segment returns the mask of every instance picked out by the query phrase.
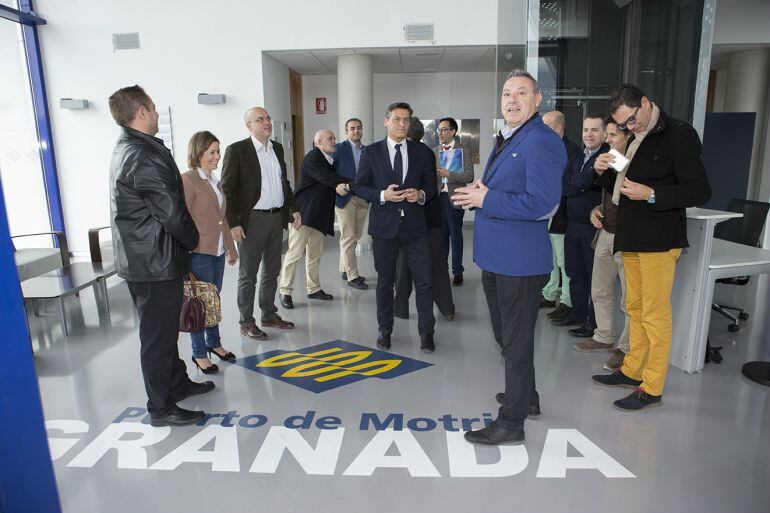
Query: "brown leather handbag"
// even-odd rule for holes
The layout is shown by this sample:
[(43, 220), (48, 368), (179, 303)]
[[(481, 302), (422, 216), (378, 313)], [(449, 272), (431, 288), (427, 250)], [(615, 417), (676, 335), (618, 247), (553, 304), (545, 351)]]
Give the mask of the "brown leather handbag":
[(205, 326), (206, 315), (206, 311), (204, 303), (197, 295), (195, 284), (196, 282), (194, 275), (190, 272), (187, 279), (184, 284), (184, 296), (181, 313), (179, 330), (182, 332), (198, 332), (203, 330)]

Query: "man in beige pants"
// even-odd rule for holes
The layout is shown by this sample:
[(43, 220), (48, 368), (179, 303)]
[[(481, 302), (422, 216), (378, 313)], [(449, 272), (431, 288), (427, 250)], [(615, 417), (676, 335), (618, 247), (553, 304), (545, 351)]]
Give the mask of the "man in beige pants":
[(301, 165), (299, 182), (294, 192), (304, 223), (298, 228), (290, 230), (288, 248), (283, 264), (279, 286), (281, 305), (288, 310), (294, 308), (292, 294), (296, 266), (306, 250), (307, 295), (309, 299), (330, 300), (334, 297), (321, 289), (319, 271), (320, 261), (323, 250), (323, 240), (325, 235), (334, 235), (333, 214), (335, 192), (346, 193), (345, 184), (349, 183), (350, 179), (337, 175), (333, 167), (333, 160), (331, 156), (335, 149), (335, 134), (330, 130), (320, 130), (315, 134), (314, 141), (315, 147), (305, 156)]
[[(355, 195), (353, 190), (353, 194), (337, 195), (335, 211), (337, 216), (340, 233), (340, 251), (339, 270), (343, 279), (351, 287), (361, 290), (368, 289), (365, 278), (359, 275), (355, 250), (357, 243), (361, 238), (369, 209), (369, 202)], [(356, 175), (361, 156), (366, 149), (361, 142), (362, 134), (362, 122), (356, 118), (351, 118), (345, 122), (346, 135), (348, 139), (336, 145), (336, 150), (333, 156), (337, 174), (353, 180)]]
[[(617, 205), (613, 200), (613, 190), (603, 190), (602, 203), (593, 209), (590, 216), (591, 223), (598, 231), (593, 243), (595, 251), (591, 283), (591, 297), (594, 307), (597, 326), (591, 339), (575, 343), (573, 347), (580, 352), (612, 351), (610, 358), (603, 366), (607, 370), (614, 371), (620, 368), (629, 349), (629, 318), (626, 312), (625, 299), (626, 287), (621, 252), (613, 254), (614, 235), (617, 224)], [(607, 142), (611, 148), (625, 154), (630, 133), (620, 131), (612, 118), (606, 120)], [(615, 287), (619, 277), (621, 288), (620, 308), (624, 315), (624, 327), (615, 349), (614, 339)], [(625, 170), (619, 173), (615, 184), (621, 184)]]

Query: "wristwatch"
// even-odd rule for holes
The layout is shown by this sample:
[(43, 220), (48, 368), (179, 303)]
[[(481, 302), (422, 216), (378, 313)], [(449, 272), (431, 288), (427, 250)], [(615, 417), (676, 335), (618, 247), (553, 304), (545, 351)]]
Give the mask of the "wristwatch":
[(653, 205), (651, 204), (655, 204), (656, 200), (655, 192), (654, 189), (651, 189), (650, 197), (647, 199), (647, 203)]

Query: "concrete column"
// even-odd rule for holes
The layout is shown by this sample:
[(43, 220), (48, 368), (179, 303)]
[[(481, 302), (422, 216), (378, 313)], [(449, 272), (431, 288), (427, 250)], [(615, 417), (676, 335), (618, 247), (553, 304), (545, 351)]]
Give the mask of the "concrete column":
[(338, 96), (339, 130), (338, 134), (340, 139), (344, 139), (344, 122), (351, 117), (356, 117), (362, 120), (363, 130), (362, 143), (367, 144), (373, 143), (373, 88), (372, 59), (370, 55), (360, 54), (349, 54), (338, 57), (337, 68)]
[[(339, 127), (337, 132), (339, 141), (345, 139), (345, 121), (353, 117), (361, 119), (362, 123), (362, 142), (366, 145), (374, 142), (373, 137), (374, 132), (372, 59), (370, 55), (360, 54), (349, 54), (338, 57), (337, 66)], [(368, 217), (363, 234), (357, 246), (357, 252), (360, 253), (371, 249), (371, 238), (368, 234)]]
[(762, 182), (770, 180), (770, 176), (763, 177), (760, 164), (763, 154), (763, 143), (765, 138), (766, 106), (770, 76), (770, 50), (765, 48), (733, 52), (730, 56), (727, 71), (727, 80), (725, 106), (725, 112), (756, 112), (756, 120), (749, 180), (749, 199), (767, 201), (767, 198), (760, 198), (759, 193)]

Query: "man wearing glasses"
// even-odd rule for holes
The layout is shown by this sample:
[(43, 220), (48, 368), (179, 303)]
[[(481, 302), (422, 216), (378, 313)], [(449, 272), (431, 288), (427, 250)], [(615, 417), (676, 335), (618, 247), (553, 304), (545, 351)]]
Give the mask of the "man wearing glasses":
[(261, 275), (259, 293), (259, 304), (262, 326), (291, 330), (295, 324), (284, 320), (278, 314), (275, 299), (281, 265), (283, 230), (290, 226), (297, 230), (301, 225), (300, 210), (289, 184), (282, 145), (269, 139), (272, 132), (272, 121), (267, 111), (261, 107), (254, 107), (245, 113), (244, 120), (250, 136), (228, 146), (224, 156), (221, 182), (227, 201), (227, 218), (240, 255), (237, 302), (240, 313), (240, 330), (242, 335), (255, 340), (264, 339), (268, 337), (257, 325), (253, 315), (257, 276), (260, 265), (264, 265)]
[(354, 186), (355, 194), (370, 202), (369, 233), (372, 237), (375, 266), (378, 276), (376, 292), (378, 331), (377, 348), (390, 350), (394, 316), (394, 287), (398, 252), (402, 252), (414, 281), (418, 314), (418, 328), (421, 340), (421, 350), (432, 353), (435, 349), (433, 303), (431, 284), (431, 267), (426, 218), (423, 205), (437, 194), (435, 164), (430, 149), (422, 143), (406, 140), (413, 112), (408, 103), (399, 102), (388, 105), (384, 122), (387, 132), (387, 138), (368, 146), (361, 159)]
[(439, 121), (438, 131), (439, 144), (433, 148), (438, 162), (440, 162), (440, 152), (457, 149), (462, 149), (462, 172), (453, 173), (442, 167), (436, 168), (441, 182), (440, 196), (439, 196), (442, 214), (442, 236), (444, 259), (448, 258), (451, 241), (453, 286), (462, 285), (464, 268), (462, 264), (463, 252), (463, 238), (462, 229), (464, 213), (464, 209), (458, 206), (453, 206), (449, 198), (454, 194), (456, 188), (465, 186), (474, 180), (474, 173), (472, 157), (455, 138), (458, 128), (456, 120), (448, 116)]
[[(630, 159), (623, 178), (614, 188), (612, 201), (618, 204), (618, 222), (614, 242), (614, 252), (621, 251), (626, 280), (626, 304), (630, 322), (630, 349), (618, 371), (609, 375), (596, 375), (591, 378), (599, 385), (636, 388), (633, 393), (613, 403), (616, 408), (625, 411), (637, 411), (650, 406), (660, 405), (669, 362), (672, 328), (672, 317), (670, 301), (676, 264), (683, 248), (688, 246), (686, 229), (685, 208), (708, 202), (711, 192), (701, 157), (701, 143), (695, 129), (687, 123), (670, 117), (633, 85), (621, 85), (610, 98), (610, 112), (620, 130), (632, 132), (626, 157)], [(611, 169), (614, 159), (611, 154), (603, 154), (596, 161), (597, 184), (612, 189), (616, 173)]]

